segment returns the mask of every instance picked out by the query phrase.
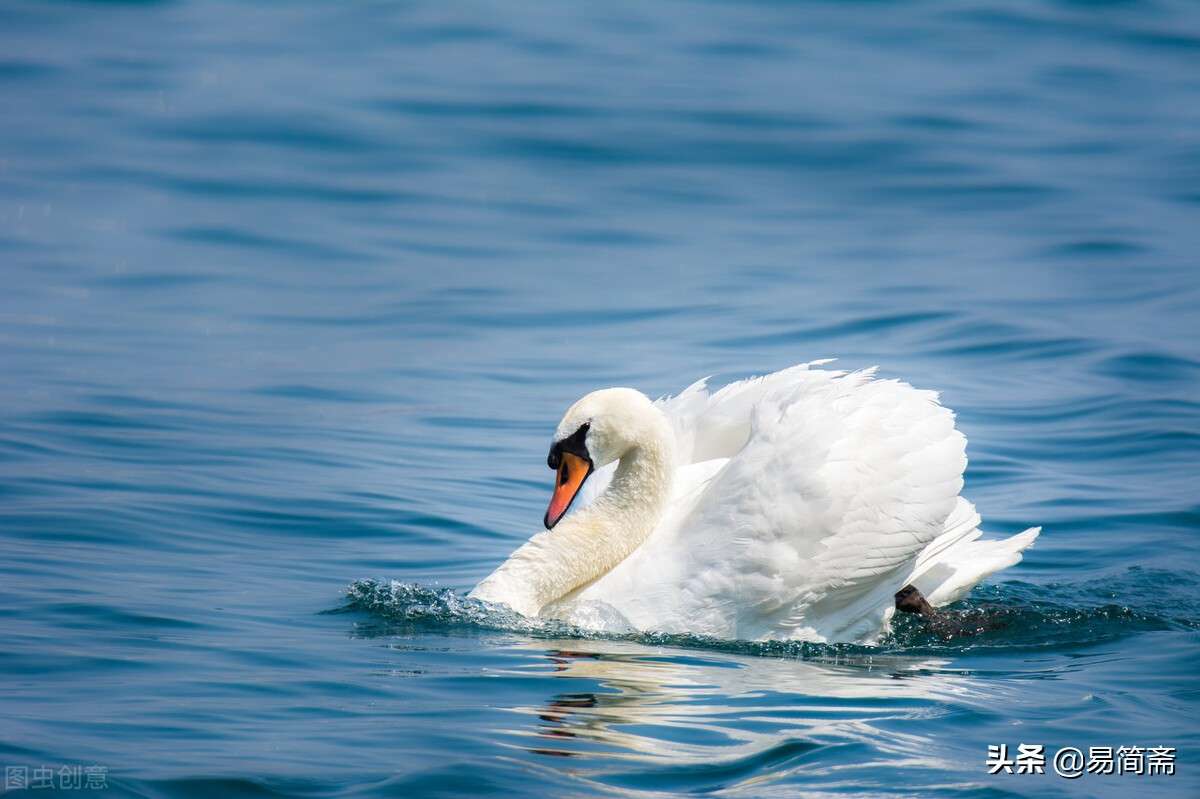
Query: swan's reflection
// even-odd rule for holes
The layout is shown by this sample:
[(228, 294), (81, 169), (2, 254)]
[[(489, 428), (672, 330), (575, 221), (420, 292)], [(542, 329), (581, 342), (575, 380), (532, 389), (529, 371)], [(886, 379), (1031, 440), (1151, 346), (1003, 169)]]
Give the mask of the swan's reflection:
[(515, 643), (533, 656), (519, 671), (547, 673), (555, 678), (580, 682), (536, 705), (512, 708), (528, 720), (508, 730), (522, 748), (540, 755), (620, 761), (645, 760), (676, 766), (704, 764), (707, 769), (731, 767), (736, 771), (760, 772), (758, 761), (782, 759), (768, 771), (773, 779), (789, 769), (821, 767), (813, 754), (829, 744), (865, 743), (872, 759), (897, 764), (938, 766), (930, 741), (912, 721), (991, 701), (983, 686), (968, 676), (947, 669), (948, 660), (900, 656), (858, 655), (831, 662), (664, 650), (624, 642), (577, 641)]

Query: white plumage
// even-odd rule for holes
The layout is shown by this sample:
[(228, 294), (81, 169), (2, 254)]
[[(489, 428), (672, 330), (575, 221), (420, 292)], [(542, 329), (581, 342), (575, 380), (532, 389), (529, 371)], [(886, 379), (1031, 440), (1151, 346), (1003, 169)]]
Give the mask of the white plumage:
[[(627, 389), (596, 392), (574, 405), (558, 428), (558, 441), (588, 422), (587, 447), (597, 467), (575, 499), (578, 509), (553, 531), (539, 534), (474, 590), (474, 595), (535, 613), (593, 626), (690, 633), (742, 639), (870, 640), (884, 630), (894, 610), (893, 593), (913, 582), (934, 606), (956, 600), (988, 574), (1016, 563), (1038, 534), (1037, 527), (1005, 540), (979, 541), (979, 516), (960, 492), (966, 463), (964, 438), (934, 392), (915, 389), (901, 381), (876, 379), (873, 370), (848, 373), (815, 368), (821, 361), (734, 383), (710, 394), (702, 380), (676, 396), (641, 407)], [(626, 473), (614, 482), (618, 458)], [(649, 416), (667, 420), (656, 428)]]

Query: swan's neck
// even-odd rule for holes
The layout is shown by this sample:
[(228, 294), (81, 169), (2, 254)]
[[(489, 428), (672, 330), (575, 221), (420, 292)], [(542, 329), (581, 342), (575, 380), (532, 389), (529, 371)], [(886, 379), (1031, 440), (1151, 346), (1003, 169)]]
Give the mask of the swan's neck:
[(674, 434), (662, 418), (658, 424), (648, 425), (648, 434), (642, 436), (639, 444), (622, 456), (609, 487), (593, 504), (565, 518), (552, 530), (535, 535), (472, 591), (471, 595), (489, 601), (503, 602), (527, 616), (536, 616), (544, 606), (609, 572), (643, 543), (657, 525), (669, 498), (674, 468)]

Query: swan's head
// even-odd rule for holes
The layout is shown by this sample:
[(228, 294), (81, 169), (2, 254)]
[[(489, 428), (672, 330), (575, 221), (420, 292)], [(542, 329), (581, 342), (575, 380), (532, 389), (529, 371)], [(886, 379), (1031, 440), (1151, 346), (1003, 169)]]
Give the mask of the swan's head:
[(661, 415), (645, 395), (632, 388), (610, 388), (589, 393), (570, 407), (556, 429), (547, 462), (557, 473), (554, 492), (544, 520), (547, 529), (553, 528), (566, 512), (588, 476), (595, 470), (619, 459), (650, 435), (646, 425), (659, 422)]

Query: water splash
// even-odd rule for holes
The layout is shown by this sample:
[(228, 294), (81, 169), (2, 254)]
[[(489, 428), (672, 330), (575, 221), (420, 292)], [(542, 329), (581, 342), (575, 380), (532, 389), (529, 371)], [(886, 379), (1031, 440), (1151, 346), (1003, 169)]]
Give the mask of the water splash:
[(1037, 585), (1013, 581), (977, 588), (968, 599), (945, 608), (936, 621), (899, 613), (890, 632), (876, 645), (826, 644), (798, 641), (745, 641), (720, 639), (700, 635), (645, 632), (615, 633), (586, 629), (554, 619), (531, 619), (502, 606), (467, 597), (452, 590), (390, 580), (361, 579), (348, 586), (346, 604), (330, 612), (365, 612), (369, 618), (357, 628), (365, 636), (390, 635), (419, 628), (424, 631), (466, 628), (517, 633), (537, 638), (629, 641), (651, 646), (671, 646), (754, 656), (836, 660), (852, 655), (946, 653), (997, 648), (1014, 649), (1074, 647), (1122, 637), (1138, 632), (1169, 630), (1200, 630), (1200, 577), (1192, 573), (1132, 567), (1121, 573), (1086, 582)]

